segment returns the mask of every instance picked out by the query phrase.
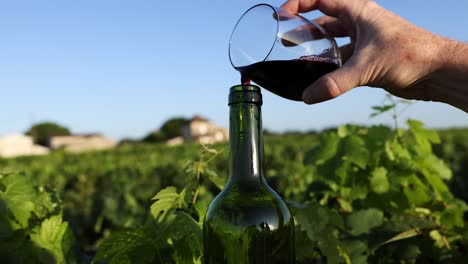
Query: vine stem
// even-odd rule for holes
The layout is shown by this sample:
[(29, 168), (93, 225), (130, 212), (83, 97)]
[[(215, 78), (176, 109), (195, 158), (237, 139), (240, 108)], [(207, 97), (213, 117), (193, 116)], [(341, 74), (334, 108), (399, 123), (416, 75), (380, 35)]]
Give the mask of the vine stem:
[(192, 204), (193, 206), (196, 202), (198, 198), (199, 194), (199, 189), (198, 186), (195, 192), (194, 196), (192, 200)]
[(205, 161), (202, 159), (199, 160), (198, 163), (196, 174), (197, 181), (198, 185), (192, 199), (192, 205), (194, 205), (195, 204), (197, 200), (199, 195), (200, 179), (202, 171), (203, 163), (207, 164), (221, 153), (225, 150), (224, 149), (220, 149), (222, 150), (218, 151)]
[[(390, 102), (391, 101), (394, 106), (392, 110), (393, 110), (393, 114), (392, 116), (394, 123), (395, 131), (398, 131), (399, 128), (398, 123), (398, 117), (397, 108), (396, 110), (397, 106), (397, 105), (395, 101), (392, 97), (389, 97)], [(398, 135), (398, 132), (397, 133)]]

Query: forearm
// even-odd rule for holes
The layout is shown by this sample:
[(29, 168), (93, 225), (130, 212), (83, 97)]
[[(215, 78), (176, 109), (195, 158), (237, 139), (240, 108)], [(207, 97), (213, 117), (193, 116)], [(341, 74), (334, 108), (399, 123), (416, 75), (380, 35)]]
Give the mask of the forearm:
[(430, 76), (431, 82), (427, 82), (432, 86), (429, 90), (432, 91), (432, 100), (448, 103), (468, 113), (468, 44), (451, 40), (444, 40), (438, 58), (435, 58), (436, 64), (438, 64), (437, 70)]

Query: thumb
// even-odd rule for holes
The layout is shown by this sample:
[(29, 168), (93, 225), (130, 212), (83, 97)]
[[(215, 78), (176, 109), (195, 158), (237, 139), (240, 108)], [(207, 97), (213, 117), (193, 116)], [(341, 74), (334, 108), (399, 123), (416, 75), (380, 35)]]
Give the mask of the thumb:
[(352, 67), (351, 63), (346, 63), (345, 65), (338, 69), (323, 76), (316, 81), (311, 85), (304, 90), (302, 97), (303, 101), (308, 104), (312, 104), (322, 102), (337, 97), (346, 92), (360, 85), (359, 79), (360, 74), (356, 67)]

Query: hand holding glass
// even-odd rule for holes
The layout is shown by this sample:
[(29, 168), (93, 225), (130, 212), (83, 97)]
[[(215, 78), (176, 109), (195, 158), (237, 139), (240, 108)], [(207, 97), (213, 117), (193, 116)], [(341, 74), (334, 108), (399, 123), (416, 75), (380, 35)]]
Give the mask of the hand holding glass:
[(241, 73), (242, 83), (247, 84), (253, 81), (264, 88), (282, 97), (293, 100), (302, 101), (302, 91), (323, 75), (340, 67), (341, 63), (340, 53), (335, 41), (318, 25), (298, 15), (292, 15), (281, 9), (267, 4), (259, 4), (246, 11), (240, 18), (232, 32), (229, 44), (229, 56), (232, 66)]

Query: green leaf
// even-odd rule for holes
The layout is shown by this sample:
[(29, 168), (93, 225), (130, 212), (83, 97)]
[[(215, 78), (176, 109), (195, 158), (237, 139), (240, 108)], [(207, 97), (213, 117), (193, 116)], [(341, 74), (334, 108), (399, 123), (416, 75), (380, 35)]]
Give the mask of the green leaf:
[[(30, 180), (24, 174), (10, 174), (8, 175), (0, 175), (0, 181), (4, 187), (0, 192), (0, 213), (8, 218), (11, 229), (14, 230), (27, 227), (31, 214), (35, 208), (34, 202), (37, 196), (37, 194)], [(0, 234), (7, 232), (7, 230), (0, 230)], [(0, 223), (0, 228), (3, 228)], [(8, 217), (9, 215), (13, 218)]]
[(335, 133), (326, 133), (321, 136), (319, 145), (307, 153), (306, 154), (304, 161), (307, 164), (311, 164), (320, 165), (326, 162), (335, 156), (337, 152), (340, 140), (338, 135)]
[(151, 199), (155, 201), (151, 206), (150, 210), (152, 215), (154, 219), (158, 219), (158, 221), (163, 221), (169, 213), (170, 214), (174, 210), (181, 207), (186, 206), (184, 196), (186, 194), (185, 189), (179, 194), (177, 193), (176, 188), (171, 186), (164, 189), (159, 192)]
[(371, 151), (376, 151), (381, 150), (384, 148), (384, 144), (386, 143), (391, 131), (388, 127), (384, 126), (373, 126), (367, 129), (367, 134), (366, 143)]
[(206, 213), (210, 204), (210, 200), (208, 199), (200, 199), (202, 200), (198, 200), (195, 204), (194, 207), (199, 217), (199, 222), (202, 223), (204, 219)]
[[(120, 231), (114, 232), (110, 238), (106, 240), (101, 244), (93, 261), (104, 261), (110, 264), (153, 263), (157, 253), (159, 253), (155, 248), (154, 242), (149, 235), (151, 232), (144, 228), (135, 228), (131, 229), (127, 229)], [(162, 261), (157, 263), (163, 263)]]
[(205, 172), (208, 177), (208, 178), (220, 191), (223, 190), (226, 183), (225, 179), (222, 178), (218, 176), (218, 174), (214, 171), (210, 169), (206, 169)]
[(295, 238), (296, 260), (299, 261), (304, 261), (313, 257), (318, 257), (318, 253), (316, 252), (316, 248), (315, 243), (310, 240), (307, 235), (307, 234), (302, 227), (298, 225), (295, 229)]
[(198, 260), (201, 258), (202, 248), (202, 228), (192, 217), (187, 214), (183, 212), (176, 212), (177, 217), (175, 221), (172, 225), (170, 238), (174, 241), (174, 258), (177, 263), (185, 263), (190, 264), (194, 263), (194, 260)]
[(353, 201), (357, 199), (366, 199), (366, 198), (368, 194), (368, 189), (367, 184), (356, 182), (354, 183), (353, 183), (351, 187), (344, 187), (344, 186), (340, 188), (340, 194), (348, 200)]
[(337, 133), (340, 138), (343, 138), (347, 136), (348, 134), (347, 127), (344, 125), (342, 125), (338, 127)]
[(352, 204), (346, 200), (345, 200), (341, 198), (337, 198), (337, 200), (339, 204), (341, 209), (345, 212), (352, 212), (353, 210)]
[(317, 241), (322, 236), (330, 232), (335, 228), (343, 228), (344, 226), (343, 220), (339, 214), (325, 207), (310, 204), (303, 208), (296, 208), (294, 214), (297, 219), (299, 224), (303, 227), (312, 241)]
[(3, 202), (0, 199), (0, 238), (7, 238), (12, 236), (14, 231), (10, 223), (11, 222), (11, 218), (10, 218)]
[(192, 202), (196, 191), (199, 186), (198, 182), (196, 181), (190, 180), (186, 185), (184, 189), (183, 188), (179, 195), (182, 201), (178, 202), (174, 209), (178, 209), (188, 207)]
[(438, 158), (434, 155), (430, 155), (424, 159), (425, 165), (426, 166), (432, 169), (439, 177), (445, 180), (450, 180), (452, 177), (452, 172), (448, 166), (444, 163), (444, 161)]
[(412, 157), (408, 150), (408, 148), (401, 144), (398, 139), (395, 136), (392, 141), (387, 141), (385, 148), (387, 155), (390, 160), (400, 162), (400, 164), (404, 165), (404, 162), (411, 161)]
[(166, 216), (163, 221), (153, 221), (143, 227), (128, 229), (115, 233), (100, 246), (94, 261), (104, 261), (111, 264), (118, 263), (172, 263), (171, 260), (177, 260), (177, 263), (196, 263), (200, 261), (202, 246), (202, 232), (201, 228), (193, 218), (184, 212), (178, 211)]
[(328, 225), (329, 219), (329, 215), (326, 208), (321, 207), (317, 206), (310, 205), (305, 208), (297, 210), (295, 214), (296, 218), (297, 218), (298, 222), (307, 233), (308, 237), (313, 241), (319, 240), (321, 232), (330, 228)]
[(396, 104), (394, 102), (393, 104), (378, 106), (374, 106), (370, 107), (375, 111), (370, 115), (371, 118), (382, 114), (395, 108), (396, 106)]
[(416, 141), (420, 146), (422, 150), (426, 153), (430, 153), (431, 151), (431, 143), (440, 143), (440, 139), (436, 131), (434, 131), (428, 130), (424, 128), (424, 124), (422, 122), (414, 120), (408, 120), (407, 122), (410, 130), (412, 133)]
[(431, 170), (424, 166), (424, 161), (417, 161), (416, 164), (428, 183), (432, 186), (432, 189), (435, 195), (436, 200), (441, 201), (448, 196), (450, 196), (450, 192), (447, 185), (444, 183), (442, 179)]
[(441, 234), (440, 233), (438, 230), (431, 230), (429, 234), (432, 239), (434, 240), (435, 244), (435, 246), (439, 248), (448, 247), (448, 249), (450, 249), (448, 243), (447, 238)]
[(337, 213), (327, 208), (310, 204), (305, 207), (296, 209), (294, 213), (298, 223), (306, 232), (309, 239), (312, 241), (317, 243), (322, 252), (327, 258), (327, 263), (339, 263), (342, 258), (339, 251), (338, 228), (342, 229), (344, 226), (341, 216)]
[(38, 187), (37, 197), (35, 201), (36, 206), (34, 212), (39, 218), (46, 218), (52, 215), (60, 214), (62, 209), (61, 206), (61, 201), (58, 192), (50, 188), (43, 186)]
[(358, 136), (354, 135), (353, 135), (344, 139), (344, 150), (345, 156), (342, 158), (355, 164), (362, 169), (365, 169), (367, 165), (369, 157), (369, 152), (365, 145), (363, 139)]
[(384, 223), (384, 219), (383, 212), (377, 209), (372, 208), (366, 209), (354, 212), (348, 216), (346, 220), (346, 224), (350, 229), (350, 233), (354, 235), (368, 234), (372, 229), (379, 226)]
[(373, 248), (371, 250), (372, 254), (378, 249), (384, 245), (389, 243), (393, 242), (410, 238), (417, 236), (423, 233), (421, 231), (419, 228), (414, 228), (400, 233), (385, 241), (379, 244)]
[(30, 235), (31, 240), (34, 244), (40, 248), (45, 249), (43, 250), (47, 251), (40, 255), (39, 259), (48, 259), (49, 254), (53, 255), (56, 263), (66, 263), (70, 253), (74, 240), (73, 236), (67, 222), (62, 222), (62, 215), (54, 215), (48, 219), (44, 220), (41, 225), (35, 228)]
[(342, 250), (345, 252), (349, 259), (349, 262), (353, 264), (363, 264), (368, 263), (367, 260), (369, 253), (369, 251), (367, 245), (364, 241), (356, 240), (346, 240), (341, 243)]
[(387, 192), (389, 189), (389, 184), (387, 176), (387, 171), (386, 169), (382, 167), (377, 167), (379, 168), (374, 169), (371, 176), (370, 183), (372, 189), (375, 193), (380, 194)]
[(343, 255), (340, 251), (340, 247), (338, 238), (337, 237), (337, 233), (336, 231), (332, 233), (331, 233), (326, 236), (325, 236), (319, 241), (318, 245), (320, 249), (327, 258), (327, 263), (332, 264), (338, 264), (342, 262)]
[(448, 204), (444, 210), (440, 213), (440, 221), (446, 228), (463, 227), (464, 227), (464, 220), (463, 215), (465, 214), (463, 213), (467, 211), (467, 206), (465, 202), (458, 200), (454, 199), (451, 202), (450, 200), (446, 201)]
[[(9, 237), (0, 239), (0, 254), (2, 263), (40, 263), (37, 255), (38, 255), (37, 249), (30, 240), (26, 233), (22, 230), (17, 230)], [(41, 263), (54, 263), (54, 258), (50, 253), (48, 259), (43, 255), (41, 260), (49, 260)]]
[(390, 161), (394, 161), (396, 158), (396, 156), (393, 150), (392, 145), (393, 142), (389, 141), (386, 141), (385, 144), (384, 148), (385, 150), (386, 155), (387, 153), (387, 157)]
[(351, 135), (355, 135), (359, 134), (362, 128), (360, 126), (356, 125), (351, 125), (347, 124), (349, 125), (343, 125), (339, 126), (336, 133), (337, 133), (340, 138), (344, 138)]
[(423, 205), (431, 200), (430, 191), (427, 185), (422, 182), (416, 175), (409, 175), (401, 179), (401, 183), (403, 186), (403, 191), (405, 195), (410, 203), (416, 206)]

